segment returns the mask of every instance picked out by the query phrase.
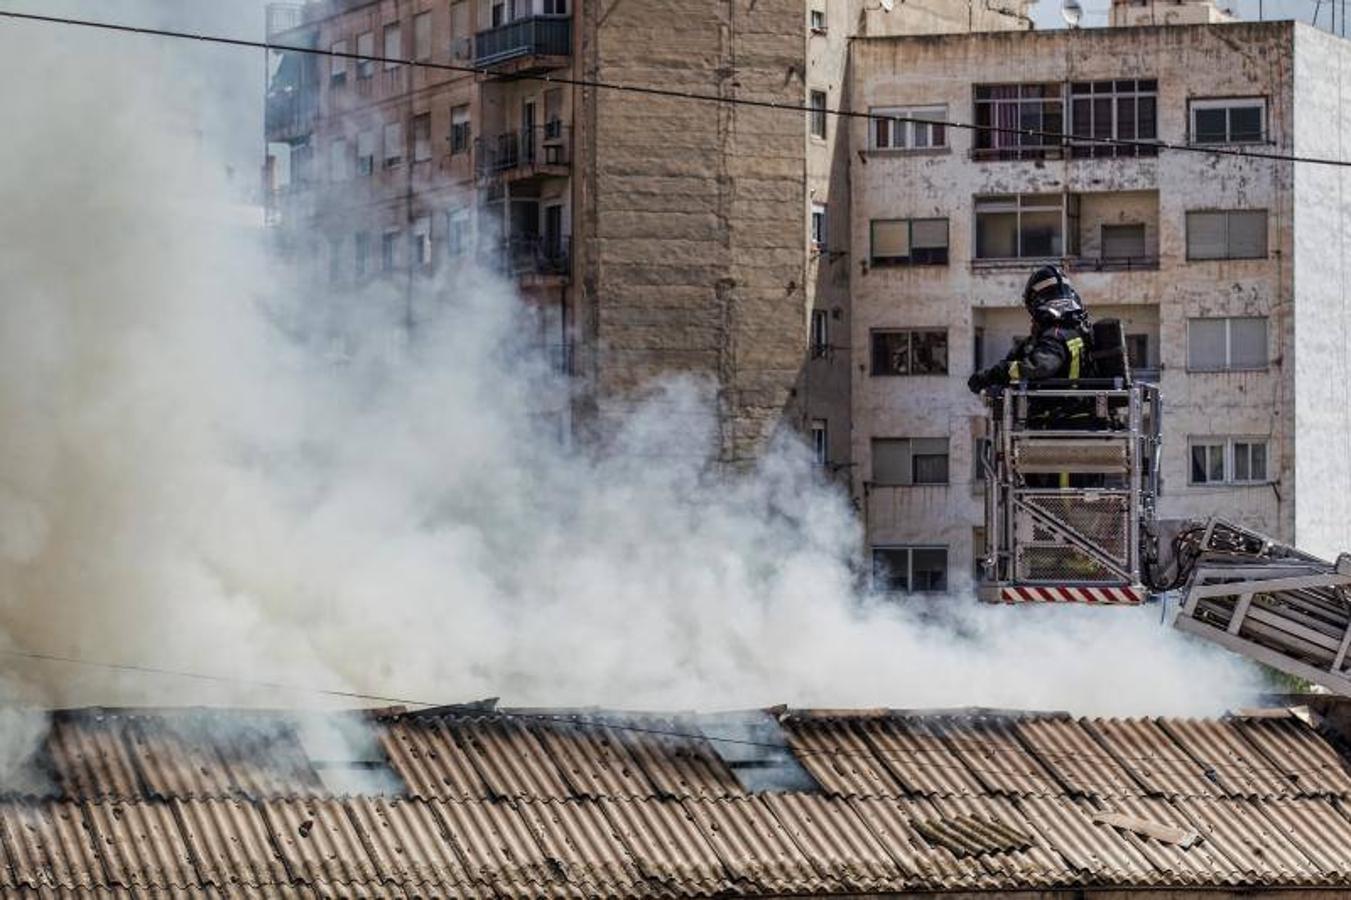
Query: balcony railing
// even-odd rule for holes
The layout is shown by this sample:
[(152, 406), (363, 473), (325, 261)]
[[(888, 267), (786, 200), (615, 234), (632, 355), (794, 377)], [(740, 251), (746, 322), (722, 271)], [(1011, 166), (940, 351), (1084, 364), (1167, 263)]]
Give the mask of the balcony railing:
[(972, 270), (1026, 269), (1041, 264), (1055, 264), (1074, 272), (1110, 272), (1155, 271), (1159, 269), (1159, 258), (1155, 256), (1121, 257), (1089, 257), (1077, 255), (1051, 255), (1010, 258), (973, 258), (970, 264)]
[(475, 38), (475, 65), (480, 66), (493, 65), (528, 56), (569, 56), (572, 48), (570, 18), (537, 16), (516, 21), (478, 33)]
[(543, 276), (568, 274), (570, 270), (570, 237), (563, 235), (528, 235), (515, 237), (503, 242), (499, 248), (501, 269), (506, 274), (519, 277), (533, 275)]
[(316, 91), (289, 86), (278, 86), (268, 92), (265, 104), (265, 131), (271, 140), (298, 136), (309, 133), (318, 110), (318, 97)]
[(490, 177), (535, 166), (566, 166), (568, 162), (568, 129), (558, 121), (551, 121), (542, 126), (520, 131), (514, 131), (475, 140), (476, 171), (479, 177)]

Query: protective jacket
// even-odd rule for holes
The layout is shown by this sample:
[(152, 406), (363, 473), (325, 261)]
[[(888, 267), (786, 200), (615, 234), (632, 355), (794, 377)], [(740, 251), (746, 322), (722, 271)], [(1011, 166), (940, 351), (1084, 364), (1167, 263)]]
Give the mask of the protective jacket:
[(1071, 325), (1060, 324), (1034, 328), (1033, 335), (1019, 344), (1000, 362), (981, 373), (982, 384), (1003, 386), (1016, 381), (1039, 381), (1051, 379), (1078, 379), (1089, 374), (1087, 370), (1089, 331), (1082, 320)]

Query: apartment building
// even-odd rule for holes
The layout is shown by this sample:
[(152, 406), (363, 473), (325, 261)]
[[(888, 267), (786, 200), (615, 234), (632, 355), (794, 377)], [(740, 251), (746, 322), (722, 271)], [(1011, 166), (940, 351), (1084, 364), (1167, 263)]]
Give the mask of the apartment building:
[[(1301, 24), (1284, 22), (1155, 26), (922, 37), (856, 37), (852, 43), (850, 90), (856, 110), (914, 118), (852, 122), (852, 397), (854, 485), (875, 563), (893, 589), (937, 592), (966, 586), (982, 548), (982, 483), (974, 461), (982, 437), (980, 404), (964, 387), (972, 370), (998, 361), (1029, 325), (1019, 297), (1029, 269), (1047, 260), (1066, 266), (1094, 316), (1123, 320), (1136, 373), (1161, 385), (1165, 411), (1161, 517), (1229, 516), (1317, 553), (1351, 549), (1347, 337), (1345, 174), (1337, 168), (1152, 148), (1155, 139), (1189, 146), (1343, 158), (1351, 104), (1336, 75), (1351, 64), (1346, 42)], [(989, 130), (1017, 127), (1071, 135), (1068, 140)], [(1087, 137), (1130, 139), (1145, 146), (1094, 145)]]
[[(576, 376), (570, 415), (573, 432), (602, 442), (653, 379), (680, 372), (707, 376), (718, 383), (720, 457), (731, 464), (752, 463), (774, 431), (786, 423), (808, 434), (823, 465), (845, 479), (849, 469), (849, 131), (826, 110), (847, 103), (848, 38), (856, 34), (924, 33), (1030, 27), (1026, 0), (898, 4), (891, 10), (860, 0), (674, 0), (658, 4), (604, 4), (583, 0), (314, 0), (269, 11), (272, 43), (469, 69), (425, 68), (282, 51), (270, 75), (267, 124), (270, 217), (285, 242), (319, 262), (337, 291), (373, 281), (407, 285), (408, 321), (416, 324), (417, 282), (471, 260), (502, 270), (539, 311), (539, 333), (528, 337), (555, 355), (560, 369)], [(575, 85), (577, 79), (821, 109), (811, 115)]]

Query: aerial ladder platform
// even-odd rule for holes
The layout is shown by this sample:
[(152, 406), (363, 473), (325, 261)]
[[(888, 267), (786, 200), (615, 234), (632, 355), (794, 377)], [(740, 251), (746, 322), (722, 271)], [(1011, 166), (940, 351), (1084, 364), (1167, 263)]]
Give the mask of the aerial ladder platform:
[(1272, 539), (1242, 525), (1218, 518), (1203, 522), (1159, 522), (1157, 506), (1162, 445), (1162, 400), (1157, 385), (1134, 382), (1123, 364), (1111, 378), (1070, 382), (1017, 383), (986, 393), (985, 439), (979, 462), (986, 482), (985, 513), (986, 545), (977, 595), (990, 603), (1077, 603), (1099, 605), (1135, 605), (1163, 597), (1177, 599), (1172, 626), (1274, 668), (1351, 697), (1351, 553), (1329, 562)]

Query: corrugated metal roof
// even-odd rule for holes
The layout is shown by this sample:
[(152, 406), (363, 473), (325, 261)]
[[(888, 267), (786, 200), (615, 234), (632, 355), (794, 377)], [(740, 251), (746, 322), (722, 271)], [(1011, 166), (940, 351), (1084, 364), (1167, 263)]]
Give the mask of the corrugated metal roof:
[(1172, 797), (1186, 796), (1219, 797), (1223, 791), (1213, 770), (1207, 778), (1207, 772), (1153, 719), (1094, 719), (1084, 724), (1101, 739), (1110, 754), (1151, 794)]
[[(1091, 720), (1013, 714), (789, 713), (778, 720), (795, 756), (823, 790), (746, 793), (696, 719), (606, 714), (397, 713), (370, 721), (408, 795), (321, 796), (313, 767), (285, 715), (215, 713), (198, 718), (102, 712), (58, 715), (49, 753), (66, 792), (90, 791), (70, 802), (25, 798), (0, 800), (0, 891), (157, 892), (162, 895), (492, 897), (685, 896), (1074, 888), (1351, 887), (1351, 804), (1344, 760), (1318, 733), (1294, 718)], [(362, 750), (360, 765), (381, 764)]]

